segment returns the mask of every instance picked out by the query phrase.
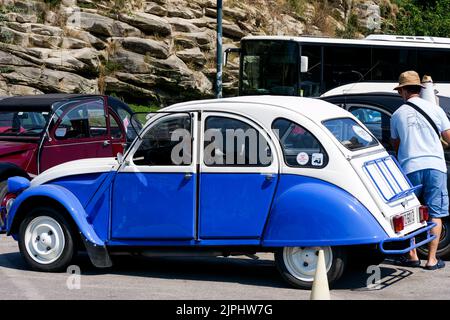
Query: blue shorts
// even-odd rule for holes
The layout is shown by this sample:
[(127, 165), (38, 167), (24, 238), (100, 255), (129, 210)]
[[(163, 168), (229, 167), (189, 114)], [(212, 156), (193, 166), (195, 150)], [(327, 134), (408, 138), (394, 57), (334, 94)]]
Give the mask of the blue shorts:
[(407, 175), (411, 183), (415, 186), (422, 184), (422, 188), (417, 191), (416, 194), (421, 202), (428, 207), (430, 218), (442, 218), (449, 215), (449, 201), (447, 187), (447, 174), (435, 169), (425, 169), (410, 173)]

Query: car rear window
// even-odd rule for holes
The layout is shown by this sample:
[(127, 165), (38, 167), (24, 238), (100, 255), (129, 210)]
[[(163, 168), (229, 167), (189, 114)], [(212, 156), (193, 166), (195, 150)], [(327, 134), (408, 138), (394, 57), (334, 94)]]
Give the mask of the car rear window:
[(349, 150), (354, 151), (375, 146), (379, 144), (376, 138), (354, 120), (350, 118), (337, 118), (323, 121), (324, 126), (335, 136), (337, 140)]

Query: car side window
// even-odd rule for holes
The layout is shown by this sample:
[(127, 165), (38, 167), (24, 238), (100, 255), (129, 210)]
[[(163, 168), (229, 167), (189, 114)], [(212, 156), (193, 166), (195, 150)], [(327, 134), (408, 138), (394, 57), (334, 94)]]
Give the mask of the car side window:
[(75, 107), (64, 115), (61, 121), (55, 131), (55, 136), (57, 140), (92, 138), (106, 136), (107, 132), (106, 119), (103, 102), (102, 100), (97, 100), (95, 101), (89, 101), (81, 104)]
[(204, 144), (204, 164), (208, 166), (231, 166), (262, 167), (269, 166), (272, 162), (272, 152), (266, 140), (257, 129), (242, 121), (233, 118), (218, 116), (209, 116), (205, 121)]
[(150, 166), (163, 166), (190, 165), (192, 162), (192, 156), (191, 152), (192, 148), (191, 129), (191, 118), (188, 114), (180, 116), (167, 116), (159, 120), (146, 132), (138, 149), (133, 156), (133, 164), (141, 166), (147, 165)]
[(114, 116), (110, 113), (110, 127), (111, 137), (114, 139), (121, 139), (123, 136), (121, 127)]
[(351, 106), (348, 110), (369, 129), (369, 130), (383, 145), (388, 151), (392, 149), (390, 141), (390, 116), (387, 114), (377, 109), (365, 106)]
[(296, 123), (286, 119), (280, 118), (274, 121), (271, 127), (278, 138), (282, 148), (285, 162), (288, 166), (306, 168), (323, 168), (328, 164), (329, 158), (325, 150), (317, 139), (308, 130)]

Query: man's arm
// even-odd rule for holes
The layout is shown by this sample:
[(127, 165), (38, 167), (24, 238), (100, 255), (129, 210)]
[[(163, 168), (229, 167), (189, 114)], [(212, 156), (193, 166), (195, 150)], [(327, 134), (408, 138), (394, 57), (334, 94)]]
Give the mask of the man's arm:
[(450, 144), (450, 129), (442, 132), (441, 133), (442, 137), (445, 142), (447, 142), (447, 144)]

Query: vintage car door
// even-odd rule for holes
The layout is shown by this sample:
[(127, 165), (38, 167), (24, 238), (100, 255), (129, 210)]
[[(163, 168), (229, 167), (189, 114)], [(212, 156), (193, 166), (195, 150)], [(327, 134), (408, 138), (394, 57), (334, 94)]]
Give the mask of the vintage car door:
[(196, 133), (197, 129), (195, 113), (155, 114), (156, 119), (143, 132), (141, 140), (137, 140), (125, 157), (125, 161), (119, 169), (113, 185), (112, 196), (111, 237), (117, 240), (158, 239), (165, 240), (169, 239), (190, 240), (195, 237), (196, 205), (196, 159), (192, 155), (196, 155)]
[(110, 157), (113, 155), (111, 142), (107, 124), (106, 108), (104, 99), (97, 97), (69, 102), (59, 108), (53, 117), (51, 125), (48, 132), (49, 136), (44, 143), (39, 161), (39, 172), (68, 161), (89, 158)]
[(205, 112), (202, 116), (202, 133), (200, 165), (199, 208), (199, 239), (257, 239), (261, 237), (268, 216), (278, 180), (279, 164), (275, 147), (265, 131), (259, 126), (247, 118), (227, 113)]

